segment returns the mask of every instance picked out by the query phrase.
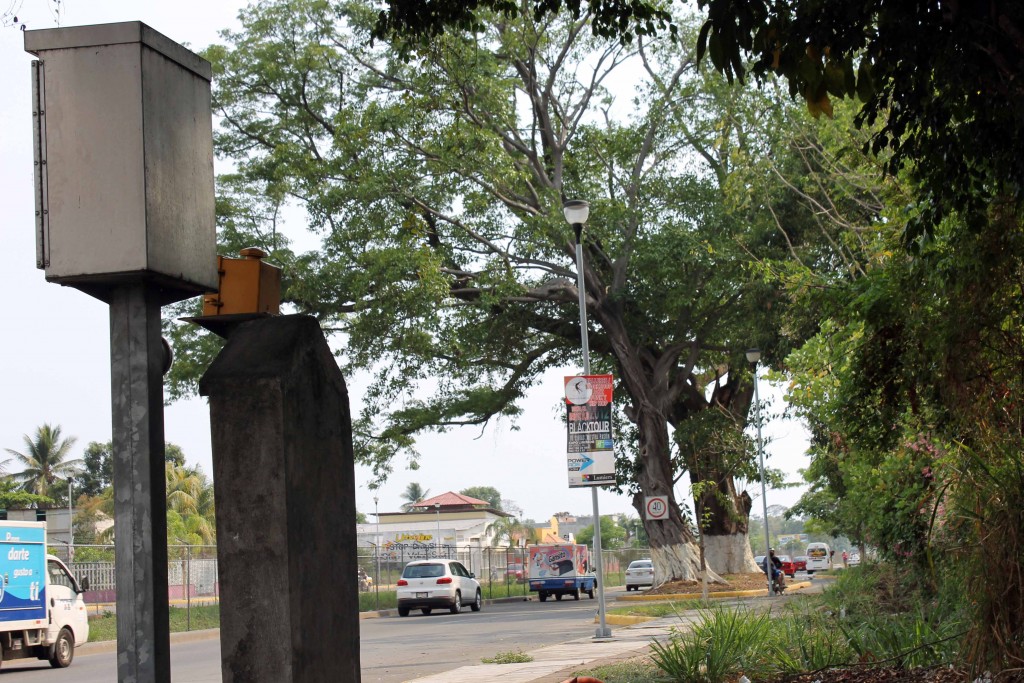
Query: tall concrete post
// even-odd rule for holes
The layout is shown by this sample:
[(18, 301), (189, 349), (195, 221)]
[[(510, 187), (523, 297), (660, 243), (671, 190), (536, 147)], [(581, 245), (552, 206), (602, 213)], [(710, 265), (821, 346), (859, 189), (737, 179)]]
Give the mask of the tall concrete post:
[(118, 680), (122, 683), (170, 683), (167, 558), (165, 449), (164, 442), (162, 366), (166, 359), (161, 339), (159, 291), (145, 285), (127, 284), (114, 290), (110, 299), (112, 425), (115, 550), (117, 589), (116, 607), (118, 660)]
[(360, 681), (354, 467), (349, 406), (345, 381), (315, 318), (304, 316), (283, 316), (251, 320), (233, 330), (227, 343), (200, 382), (200, 392), (210, 401), (221, 598), (221, 641), (222, 673), (224, 682), (317, 683), (324, 681), (353, 682)]

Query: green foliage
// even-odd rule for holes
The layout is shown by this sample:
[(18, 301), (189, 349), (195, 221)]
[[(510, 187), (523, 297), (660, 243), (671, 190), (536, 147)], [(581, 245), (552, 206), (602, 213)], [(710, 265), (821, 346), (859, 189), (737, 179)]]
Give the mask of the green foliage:
[(915, 587), (914, 573), (887, 565), (871, 565), (841, 572), (834, 587), (825, 591), (824, 596), (786, 605), (781, 612), (759, 611), (752, 604), (737, 609), (717, 607), (703, 611), (691, 630), (676, 632), (667, 643), (652, 645), (653, 660), (670, 680), (721, 683), (734, 680), (742, 673), (752, 680), (772, 679), (834, 668), (875, 664), (907, 668), (954, 663), (962, 651), (965, 631), (964, 610), (966, 603), (961, 587), (949, 586), (950, 591), (937, 600)]
[(406, 501), (402, 506), (403, 511), (407, 511), (417, 503), (422, 500), (426, 499), (429, 495), (429, 490), (425, 490), (416, 482), (410, 482), (401, 495), (401, 498)]
[(459, 492), (463, 495), (487, 501), (492, 509), (498, 510), (502, 510), (502, 499), (501, 494), (496, 488), (489, 486), (475, 486), (464, 489)]
[(9, 448), (4, 450), (13, 457), (15, 462), (22, 467), (21, 471), (11, 475), (13, 479), (22, 482), (24, 490), (41, 496), (48, 496), (57, 480), (76, 475), (83, 461), (79, 459), (67, 459), (76, 439), (73, 437), (63, 438), (60, 426), (45, 424), (36, 429), (35, 437), (24, 436), (25, 450), (24, 454)]
[(216, 540), (215, 506), (213, 485), (199, 466), (191, 467), (181, 467), (169, 461), (165, 464), (167, 499), (167, 519), (168, 537), (170, 545), (213, 545)]
[[(181, 607), (174, 607), (169, 610), (169, 625), (171, 633), (219, 628), (220, 622), (220, 607), (216, 605), (194, 605), (189, 608)], [(90, 630), (89, 641), (96, 642), (117, 640), (116, 614), (108, 612), (98, 617), (89, 618), (89, 624)]]
[[(601, 541), (603, 549), (610, 549), (619, 548), (623, 546), (626, 535), (626, 530), (617, 523), (613, 515), (601, 515)], [(592, 546), (594, 538), (594, 524), (585, 527), (575, 534), (576, 543)]]
[(690, 630), (676, 633), (665, 643), (653, 642), (651, 646), (653, 662), (672, 680), (699, 683), (724, 683), (735, 679), (740, 675), (757, 676), (762, 672), (758, 666), (758, 646), (767, 640), (772, 626), (770, 613), (752, 614), (745, 610), (715, 608), (701, 613), (700, 620)]
[(27, 492), (15, 482), (8, 478), (0, 478), (0, 509), (25, 509), (35, 507), (47, 507), (54, 504), (54, 500), (48, 497)]
[(112, 447), (111, 442), (102, 443), (90, 441), (83, 455), (83, 469), (76, 478), (75, 485), (75, 490), (83, 495), (94, 497), (100, 495), (104, 489), (112, 484), (113, 476)]

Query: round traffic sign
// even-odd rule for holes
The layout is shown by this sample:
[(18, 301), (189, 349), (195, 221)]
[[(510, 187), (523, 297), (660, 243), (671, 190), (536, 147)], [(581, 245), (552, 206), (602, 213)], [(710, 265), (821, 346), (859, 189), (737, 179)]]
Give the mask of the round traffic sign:
[(668, 510), (667, 497), (663, 496), (653, 496), (646, 498), (645, 504), (647, 517), (648, 520), (659, 520), (668, 518)]

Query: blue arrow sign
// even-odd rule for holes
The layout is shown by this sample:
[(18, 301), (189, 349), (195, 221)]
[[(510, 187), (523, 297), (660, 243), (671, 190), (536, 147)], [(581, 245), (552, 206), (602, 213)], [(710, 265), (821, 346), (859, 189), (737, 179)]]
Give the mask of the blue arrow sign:
[(595, 462), (592, 458), (584, 454), (580, 454), (582, 455), (582, 462), (580, 466), (580, 470), (581, 472)]

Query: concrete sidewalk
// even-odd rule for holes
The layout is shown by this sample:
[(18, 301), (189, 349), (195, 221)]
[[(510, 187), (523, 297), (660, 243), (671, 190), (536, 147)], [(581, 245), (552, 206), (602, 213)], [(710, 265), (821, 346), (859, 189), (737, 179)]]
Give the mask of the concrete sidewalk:
[(530, 662), (509, 664), (483, 664), (463, 667), (429, 676), (413, 679), (409, 683), (482, 683), (496, 681), (503, 683), (558, 683), (572, 677), (581, 666), (611, 663), (646, 653), (654, 640), (666, 640), (673, 629), (682, 627), (687, 620), (672, 616), (613, 630), (613, 638), (606, 640), (583, 638), (545, 647), (528, 653), (534, 660)]
[[(495, 681), (502, 683), (561, 683), (572, 678), (579, 669), (611, 664), (647, 653), (653, 641), (666, 642), (674, 631), (684, 630), (701, 618), (699, 610), (690, 610), (674, 616), (631, 622), (639, 618), (608, 616), (608, 624), (632, 623), (613, 630), (611, 639), (601, 640), (587, 637), (545, 647), (528, 653), (534, 661), (511, 664), (485, 664), (473, 665), (410, 680), (405, 683), (488, 683)], [(775, 598), (768, 598), (765, 590), (739, 591), (712, 594), (723, 606), (760, 601), (764, 608), (770, 608)], [(700, 598), (700, 594), (651, 596), (656, 600), (689, 600)], [(793, 594), (811, 588), (813, 584), (809, 581), (795, 583), (787, 588)], [(628, 598), (620, 597), (617, 601), (628, 601)]]

